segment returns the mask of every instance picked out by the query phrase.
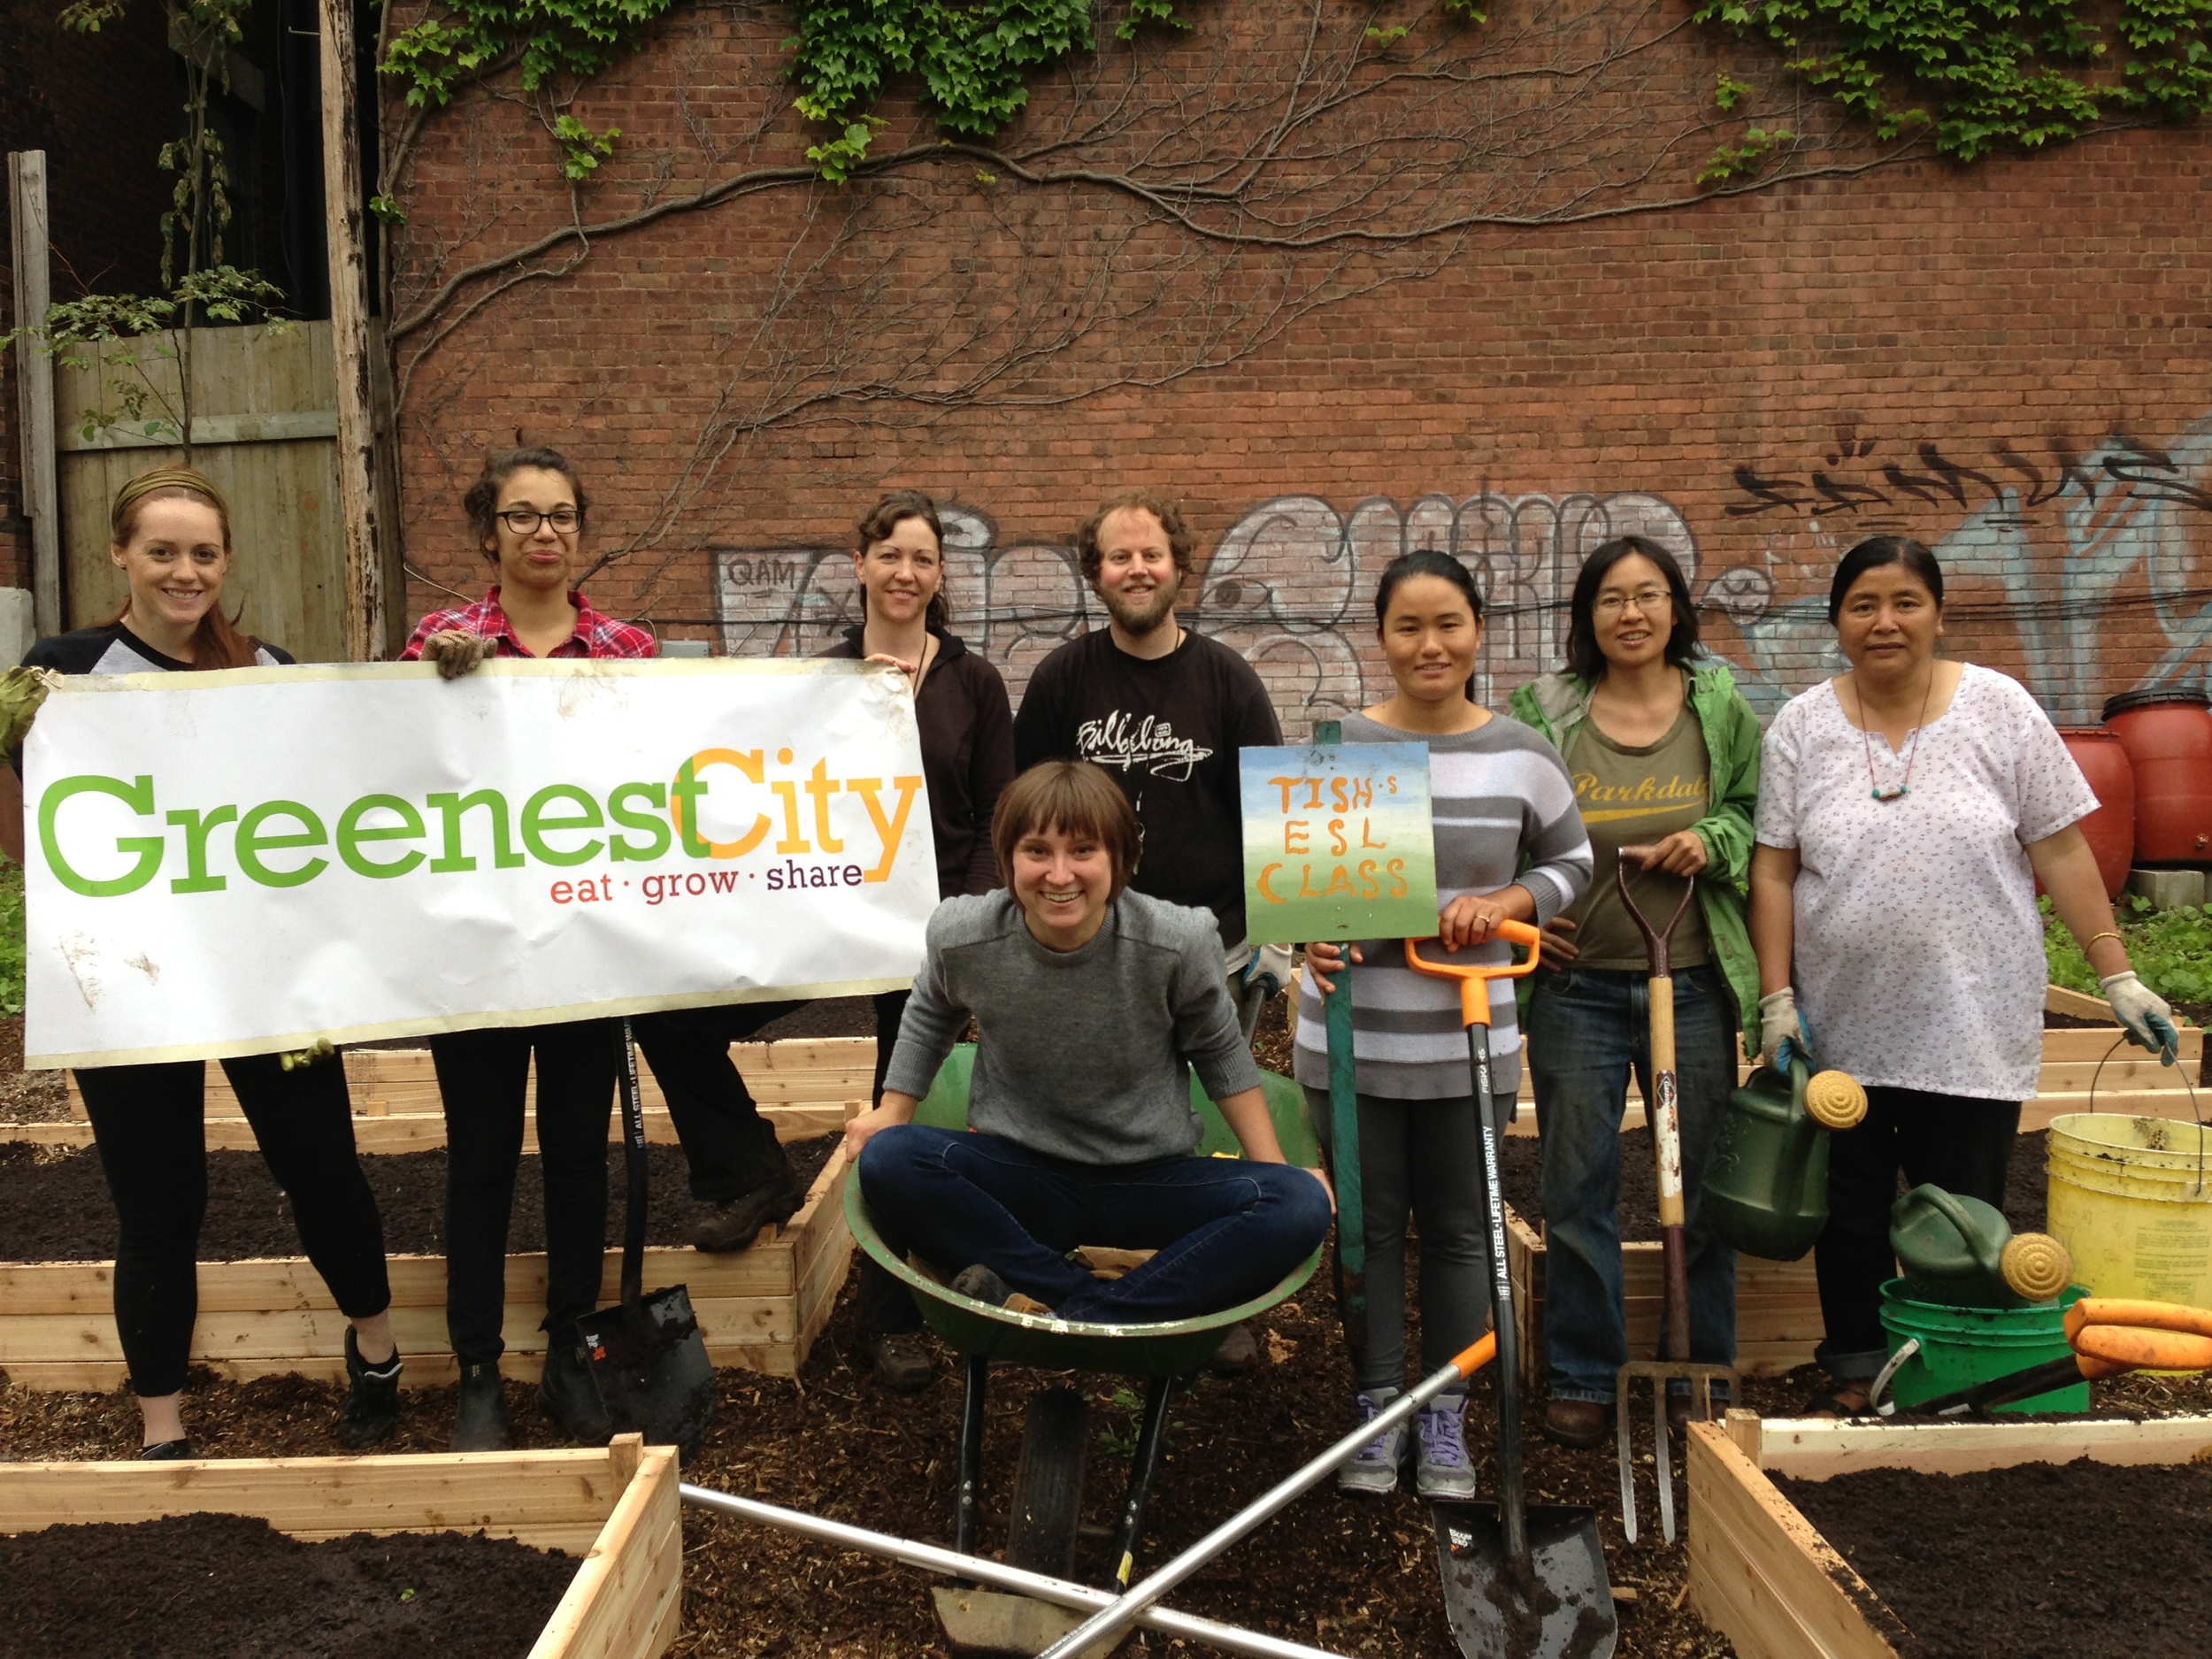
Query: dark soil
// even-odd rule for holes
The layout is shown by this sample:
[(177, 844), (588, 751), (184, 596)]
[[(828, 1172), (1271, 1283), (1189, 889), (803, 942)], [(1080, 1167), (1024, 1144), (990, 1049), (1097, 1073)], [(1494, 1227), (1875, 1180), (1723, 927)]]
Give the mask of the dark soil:
[[(0, 1142), (0, 1183), (8, 1201), (0, 1206), (0, 1261), (109, 1260), (115, 1255), (118, 1225), (96, 1148), (59, 1149)], [(217, 1150), (207, 1153), (209, 1195), (197, 1258), (212, 1262), (299, 1255), (302, 1251), (289, 1202), (257, 1152)], [(442, 1149), (365, 1156), (360, 1162), (377, 1199), (388, 1255), (442, 1254), (447, 1156)], [(648, 1147), (650, 1171), (648, 1241), (657, 1246), (681, 1246), (703, 1208), (689, 1195), (687, 1165), (678, 1146)], [(543, 1248), (542, 1186), (535, 1156), (522, 1158), (509, 1231), (510, 1249), (528, 1252)], [(790, 1144), (787, 1149), (802, 1179), (810, 1184), (833, 1151), (840, 1137), (829, 1133)], [(624, 1217), (620, 1148), (610, 1147), (610, 1243), (618, 1242)]]
[[(926, 1393), (906, 1400), (878, 1389), (860, 1354), (850, 1282), (795, 1384), (731, 1370), (719, 1372), (717, 1417), (687, 1479), (905, 1536), (949, 1542), (961, 1390), (949, 1361)], [(1427, 1517), (1410, 1493), (1378, 1502), (1352, 1501), (1325, 1488), (1309, 1494), (1175, 1594), (1176, 1605), (1350, 1655), (1453, 1659)], [(687, 1511), (684, 1631), (672, 1654), (690, 1659), (944, 1659), (946, 1648), (930, 1608), (928, 1575), (765, 1529)], [(1156, 1565), (1279, 1480), (1347, 1425), (1352, 1388), (1330, 1291), (1319, 1282), (1257, 1322), (1262, 1364), (1244, 1379), (1204, 1379), (1178, 1398), (1139, 1561)], [(1685, 1550), (1658, 1544), (1649, 1462), (1639, 1462), (1646, 1542), (1632, 1548), (1620, 1537), (1613, 1447), (1568, 1452), (1540, 1439), (1540, 1389), (1523, 1414), (1530, 1496), (1596, 1507), (1614, 1586), (1636, 1597), (1622, 1606), (1620, 1659), (1721, 1659), (1731, 1648), (1686, 1608)], [(1038, 1387), (1073, 1385), (1091, 1400), (1095, 1433), (1085, 1522), (1103, 1528), (1120, 1498), (1135, 1396), (1119, 1379), (994, 1367), (987, 1400), (984, 1548), (1000, 1548), (1024, 1409)], [(343, 1388), (291, 1377), (229, 1384), (200, 1371), (187, 1386), (186, 1423), (203, 1455), (222, 1457), (329, 1455)], [(51, 1394), (0, 1386), (0, 1458), (127, 1458), (140, 1440), (135, 1403), (127, 1394)], [(2100, 1411), (2136, 1417), (2212, 1411), (2212, 1385), (2200, 1379), (2129, 1378), (2094, 1386)], [(454, 1389), (409, 1391), (400, 1431), (381, 1451), (442, 1452), (452, 1430)], [(1744, 1379), (1744, 1403), (1769, 1416), (1795, 1415), (1826, 1380), (1809, 1368), (1784, 1378)], [(524, 1446), (559, 1445), (526, 1384), (509, 1384), (509, 1402)], [(1469, 1425), (1486, 1493), (1495, 1491), (1492, 1413), (1482, 1391)], [(1078, 1551), (1079, 1573), (1103, 1573), (1104, 1536), (1087, 1535)], [(1639, 1459), (1649, 1455), (1640, 1421)]]
[(22, 1016), (0, 1017), (0, 1122), (64, 1121), (69, 1117), (65, 1077), (60, 1070), (26, 1071), (22, 1069), (25, 1023)]
[[(1623, 1241), (1657, 1241), (1661, 1236), (1656, 1217), (1656, 1167), (1650, 1131), (1638, 1127), (1621, 1135), (1622, 1166), (1619, 1216)], [(2047, 1212), (2046, 1133), (2039, 1131), (2019, 1136), (2012, 1156), (2003, 1210), (2016, 1232), (2041, 1231)], [(1540, 1218), (1540, 1142), (1535, 1138), (1510, 1136), (1500, 1146), (1502, 1179), (1507, 1202), (1533, 1228)]]
[(2030, 1464), (1956, 1476), (1872, 1469), (1818, 1482), (1778, 1479), (1776, 1484), (1902, 1621), (1916, 1640), (1902, 1648), (1907, 1659), (2195, 1659), (2212, 1650), (2212, 1467), (2115, 1467), (2084, 1459), (2067, 1465)]
[(765, 1041), (795, 1038), (874, 1037), (875, 1021), (872, 998), (864, 996), (816, 1000), (761, 1028), (747, 1041)]
[(296, 1540), (256, 1517), (203, 1512), (139, 1523), (64, 1525), (0, 1540), (0, 1596), (9, 1611), (0, 1622), (0, 1659), (379, 1659), (407, 1653), (502, 1659), (527, 1654), (568, 1586), (579, 1563), (566, 1555), (479, 1533), (356, 1534), (317, 1542)]

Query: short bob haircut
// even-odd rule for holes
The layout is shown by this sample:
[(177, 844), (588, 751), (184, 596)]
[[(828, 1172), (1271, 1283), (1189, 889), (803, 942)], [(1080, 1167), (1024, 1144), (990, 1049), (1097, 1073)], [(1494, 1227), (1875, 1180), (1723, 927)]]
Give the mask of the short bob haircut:
[(1598, 591), (1612, 567), (1632, 554), (1646, 558), (1660, 571), (1671, 596), (1672, 630), (1663, 651), (1664, 661), (1678, 668), (1689, 668), (1700, 648), (1699, 621), (1686, 577), (1671, 551), (1651, 538), (1634, 534), (1610, 539), (1594, 549), (1579, 569), (1571, 597), (1567, 664), (1569, 672), (1586, 684), (1594, 686), (1604, 675), (1609, 665), (1595, 639), (1594, 617)]
[(1100, 580), (1102, 555), (1099, 539), (1105, 519), (1114, 513), (1125, 511), (1144, 511), (1155, 517), (1167, 535), (1177, 571), (1186, 576), (1191, 572), (1194, 540), (1176, 503), (1150, 489), (1132, 489), (1118, 494), (1101, 504), (1079, 529), (1078, 546), (1080, 572), (1086, 582), (1095, 588)]
[(1024, 836), (1055, 828), (1064, 833), (1094, 837), (1107, 849), (1113, 871), (1110, 899), (1120, 896), (1135, 872), (1140, 849), (1140, 833), (1135, 816), (1122, 791), (1102, 769), (1087, 762), (1053, 760), (1041, 763), (1018, 776), (998, 797), (992, 822), (992, 842), (1001, 883), (1011, 892), (1014, 849)]
[(497, 564), (496, 515), (499, 495), (506, 480), (519, 470), (532, 469), (559, 472), (570, 485), (580, 521), (588, 514), (588, 500), (576, 470), (562, 453), (547, 448), (522, 448), (495, 453), (488, 457), (480, 474), (464, 496), (464, 510), (486, 557)]
[(1880, 535), (1863, 539), (1846, 552), (1832, 578), (1827, 616), (1832, 626), (1838, 623), (1847, 593), (1858, 580), (1871, 570), (1901, 565), (1927, 588), (1939, 611), (1943, 604), (1944, 587), (1941, 569), (1932, 552), (1922, 542), (1908, 537)]
[(903, 489), (887, 492), (858, 523), (856, 533), (856, 554), (863, 559), (873, 547), (889, 539), (900, 523), (917, 518), (927, 526), (938, 544), (940, 587), (926, 611), (926, 626), (941, 633), (949, 618), (949, 605), (942, 585), (944, 534), (939, 512), (932, 497), (919, 490)]

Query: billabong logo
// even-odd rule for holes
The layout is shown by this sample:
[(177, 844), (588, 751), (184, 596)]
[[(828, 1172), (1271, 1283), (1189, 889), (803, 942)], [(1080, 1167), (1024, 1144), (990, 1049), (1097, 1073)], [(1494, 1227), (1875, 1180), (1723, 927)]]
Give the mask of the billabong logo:
[(1175, 736), (1171, 722), (1149, 715), (1139, 719), (1118, 710), (1102, 719), (1082, 722), (1078, 728), (1078, 749), (1082, 758), (1104, 767), (1130, 771), (1142, 769), (1153, 776), (1177, 781), (1187, 781), (1196, 763), (1210, 757), (1215, 751), (1191, 740)]

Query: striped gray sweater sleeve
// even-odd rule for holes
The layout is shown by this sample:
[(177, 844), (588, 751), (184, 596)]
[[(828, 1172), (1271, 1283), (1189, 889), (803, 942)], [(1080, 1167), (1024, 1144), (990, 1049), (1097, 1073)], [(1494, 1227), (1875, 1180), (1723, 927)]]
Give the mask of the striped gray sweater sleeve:
[[(1540, 923), (1574, 902), (1592, 879), (1592, 855), (1564, 764), (1540, 733), (1502, 716), (1471, 733), (1428, 740), (1439, 904), (1444, 907), (1464, 895), (1491, 893), (1519, 881), (1532, 895)], [(1401, 940), (1361, 941), (1363, 963), (1352, 975), (1358, 1090), (1390, 1099), (1441, 1099), (1464, 1096), (1472, 1092), (1455, 983), (1417, 974), (1406, 965)], [(1504, 1095), (1517, 1087), (1518, 1041), (1513, 980), (1497, 978), (1490, 984), (1494, 1087)], [(1310, 980), (1302, 990), (1294, 1070), (1301, 1082), (1325, 1087), (1327, 1077), (1325, 1023)], [(1355, 715), (1343, 723), (1347, 742), (1406, 741), (1409, 734)], [(1465, 959), (1503, 964), (1510, 955), (1502, 942), (1471, 948)]]

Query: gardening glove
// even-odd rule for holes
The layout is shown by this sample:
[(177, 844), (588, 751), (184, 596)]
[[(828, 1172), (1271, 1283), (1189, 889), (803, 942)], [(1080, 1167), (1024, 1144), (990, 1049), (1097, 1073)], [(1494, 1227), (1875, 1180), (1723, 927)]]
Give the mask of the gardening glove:
[(433, 634), (422, 643), (421, 657), (434, 664), (442, 678), (452, 680), (469, 674), (495, 652), (497, 639), (463, 629), (450, 629)]
[(288, 1072), (314, 1064), (335, 1053), (335, 1048), (327, 1038), (319, 1038), (312, 1045), (302, 1049), (284, 1052), (280, 1055), (281, 1071)]
[(2169, 1004), (2142, 983), (2132, 970), (2101, 978), (2099, 985), (2118, 1020), (2125, 1027), (2131, 1042), (2158, 1053), (2163, 1065), (2175, 1065), (2178, 1056), (2178, 1035)]
[(1793, 1061), (1801, 1057), (1809, 1067), (1813, 1064), (1809, 1029), (1795, 1004), (1793, 988), (1786, 988), (1762, 997), (1759, 1003), (1762, 1033), (1761, 1051), (1770, 1067), (1787, 1077)]
[(16, 666), (0, 676), (0, 753), (13, 755), (19, 751), (40, 707), (60, 675), (50, 670)]

